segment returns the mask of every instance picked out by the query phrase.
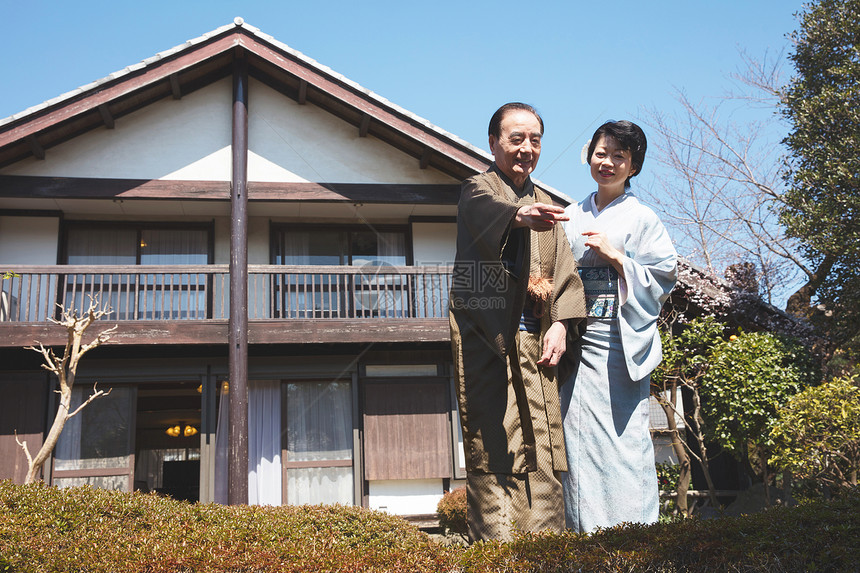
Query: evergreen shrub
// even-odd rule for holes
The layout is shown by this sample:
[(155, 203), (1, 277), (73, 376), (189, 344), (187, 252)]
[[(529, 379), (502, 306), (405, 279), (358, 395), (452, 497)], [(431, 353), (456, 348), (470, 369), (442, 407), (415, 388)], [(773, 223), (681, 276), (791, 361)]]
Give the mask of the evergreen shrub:
[(360, 508), (343, 506), (293, 506), (269, 507), (190, 504), (151, 494), (109, 492), (88, 487), (60, 489), (39, 484), (21, 486), (0, 480), (0, 572), (32, 573), (79, 572), (97, 573), (272, 572), (440, 572), (451, 573), (603, 571), (671, 572), (740, 571), (785, 572), (818, 571), (858, 571), (860, 556), (860, 496), (856, 492), (791, 508), (776, 508), (751, 516), (618, 527), (590, 534), (522, 534), (512, 542), (479, 542), (464, 548), (432, 542), (428, 536), (396, 516)]
[(442, 532), (448, 534), (455, 533), (465, 538), (468, 534), (467, 515), (467, 508), (466, 487), (458, 487), (451, 491), (446, 491), (437, 506), (437, 512), (439, 516), (439, 525)]

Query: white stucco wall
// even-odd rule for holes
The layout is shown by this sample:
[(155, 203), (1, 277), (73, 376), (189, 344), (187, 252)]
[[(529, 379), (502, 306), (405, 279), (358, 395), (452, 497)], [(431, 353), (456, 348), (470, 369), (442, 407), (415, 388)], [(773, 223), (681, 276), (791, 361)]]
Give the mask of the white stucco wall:
[(371, 136), (360, 138), (358, 128), (311, 104), (301, 105), (263, 84), (252, 79), (249, 85), (249, 149), (248, 172), (250, 181), (288, 182), (307, 181), (351, 183), (450, 183), (458, 181), (433, 169), (419, 169), (418, 160)]
[[(79, 177), (230, 181), (232, 172), (231, 79), (225, 78), (176, 100), (168, 97), (117, 120), (114, 129), (99, 128), (47, 150), (45, 160), (27, 159), (1, 170), (3, 174)], [(456, 183), (454, 179), (431, 168), (420, 170), (418, 160), (371, 136), (359, 138), (358, 128), (311, 104), (301, 105), (253, 78), (249, 83), (249, 147), (248, 174), (251, 181), (285, 182), (394, 183)]]
[(443, 494), (443, 484), (441, 479), (427, 479), (423, 480), (384, 480), (368, 482), (369, 488), (369, 495), (368, 502), (370, 508), (397, 515), (410, 515), (435, 513), (439, 501)]
[(231, 78), (226, 78), (177, 100), (167, 97), (140, 110), (116, 120), (114, 129), (96, 129), (47, 150), (45, 160), (27, 159), (3, 169), (3, 174), (108, 178), (204, 180), (229, 181), (231, 176)]
[(0, 216), (0, 271), (4, 271), (1, 265), (54, 265), (57, 261), (59, 223), (58, 217), (34, 217)]
[(412, 226), (414, 265), (453, 264), (456, 252), (456, 223), (436, 223), (414, 222)]

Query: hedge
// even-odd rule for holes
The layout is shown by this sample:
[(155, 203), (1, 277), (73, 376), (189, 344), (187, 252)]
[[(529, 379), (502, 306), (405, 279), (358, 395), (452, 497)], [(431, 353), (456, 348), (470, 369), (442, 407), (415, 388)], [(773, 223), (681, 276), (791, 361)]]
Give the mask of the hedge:
[(83, 572), (102, 573), (221, 572), (392, 572), (397, 571), (469, 573), (500, 572), (623, 571), (764, 571), (768, 572), (833, 571), (860, 571), (860, 496), (855, 491), (837, 499), (789, 508), (777, 508), (750, 516), (619, 527), (592, 534), (523, 534), (511, 543), (481, 542), (464, 548), (434, 542), (425, 534), (396, 516), (351, 506), (294, 506), (268, 507), (191, 504), (149, 494), (112, 492), (88, 487), (60, 489), (39, 484), (23, 486), (0, 480), (0, 570), (24, 573)]

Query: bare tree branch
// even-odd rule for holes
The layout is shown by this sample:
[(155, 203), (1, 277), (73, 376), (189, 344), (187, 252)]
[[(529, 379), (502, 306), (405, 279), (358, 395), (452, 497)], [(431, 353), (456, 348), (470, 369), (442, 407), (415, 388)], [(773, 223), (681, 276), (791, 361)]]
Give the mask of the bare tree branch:
[(44, 362), (41, 366), (56, 375), (59, 383), (59, 400), (58, 407), (54, 420), (38, 453), (32, 458), (26, 443), (16, 440), (24, 452), (28, 462), (28, 470), (25, 483), (33, 482), (58, 442), (61, 433), (67, 421), (96, 399), (109, 394), (110, 390), (104, 392), (93, 385), (93, 393), (79, 406), (70, 412), (72, 392), (80, 359), (89, 351), (108, 341), (111, 333), (118, 329), (116, 325), (99, 333), (91, 343), (83, 344), (83, 337), (89, 327), (96, 321), (112, 312), (109, 307), (99, 308), (97, 299), (90, 296), (90, 304), (88, 310), (80, 314), (73, 309), (66, 309), (60, 305), (60, 320), (51, 319), (50, 321), (67, 329), (67, 338), (62, 358), (58, 357), (51, 348), (45, 348), (41, 342), (37, 342), (39, 348), (32, 346), (25, 348), (42, 354)]
[[(773, 141), (777, 120), (775, 109), (781, 93), (781, 55), (756, 60), (741, 52), (745, 70), (731, 76), (743, 91), (735, 90), (711, 102), (694, 102), (683, 92), (676, 93), (680, 111), (674, 115), (650, 109), (647, 122), (655, 133), (656, 160), (667, 169), (657, 176), (658, 185), (646, 193), (672, 231), (680, 252), (689, 259), (719, 275), (730, 265), (746, 261), (754, 263), (757, 269), (760, 293), (769, 301), (786, 297), (799, 281), (809, 279), (815, 272), (801, 254), (798, 243), (786, 236), (777, 218), (783, 191), (783, 161), (779, 141)], [(770, 120), (755, 119), (751, 110), (752, 104), (769, 107)]]

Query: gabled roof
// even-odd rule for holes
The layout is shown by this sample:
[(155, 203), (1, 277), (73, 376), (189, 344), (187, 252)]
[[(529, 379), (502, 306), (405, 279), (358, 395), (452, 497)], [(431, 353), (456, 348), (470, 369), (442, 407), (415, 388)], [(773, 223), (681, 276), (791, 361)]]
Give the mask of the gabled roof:
[(493, 159), (489, 154), (359, 85), (236, 18), (234, 22), (98, 80), (0, 121), (0, 168), (30, 156), (44, 158), (52, 147), (93, 129), (113, 126), (116, 119), (166, 97), (178, 98), (232, 74), (234, 60), (238, 57), (247, 57), (251, 76), (301, 104), (311, 103), (354, 125), (361, 136), (371, 135), (413, 156), (422, 168), (432, 167), (457, 179), (462, 179), (487, 168)]

